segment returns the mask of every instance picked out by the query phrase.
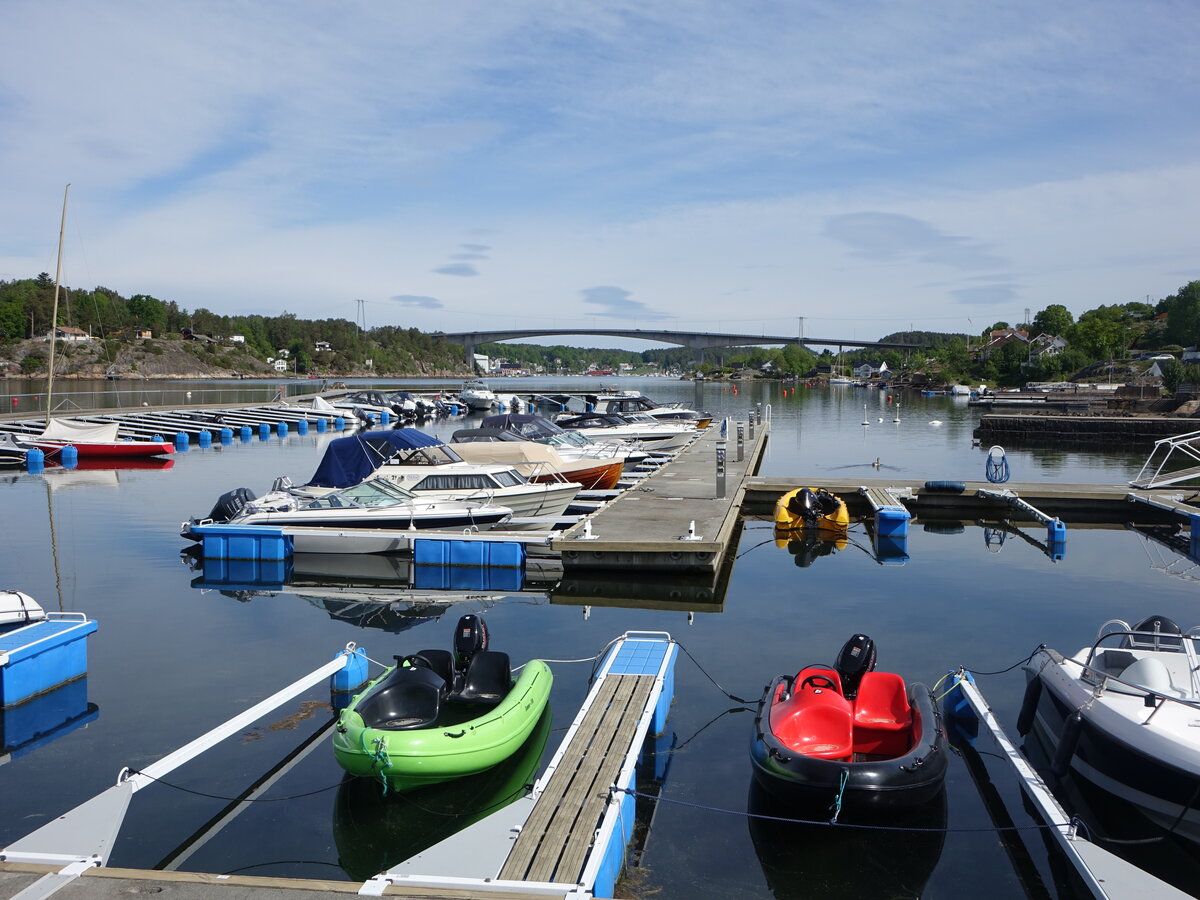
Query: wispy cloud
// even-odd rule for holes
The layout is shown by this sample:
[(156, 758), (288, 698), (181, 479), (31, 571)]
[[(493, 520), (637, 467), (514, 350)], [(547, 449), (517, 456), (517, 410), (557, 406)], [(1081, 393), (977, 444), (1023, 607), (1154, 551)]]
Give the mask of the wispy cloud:
[(451, 263), (435, 268), (433, 271), (439, 274), (463, 277), (477, 276), (479, 273), (474, 266), (468, 263)]
[(995, 268), (1004, 266), (1008, 262), (993, 254), (983, 243), (964, 237), (945, 234), (929, 223), (906, 215), (883, 212), (864, 211), (833, 216), (826, 220), (825, 235), (850, 247), (855, 256), (875, 261), (890, 261), (908, 258), (923, 262), (965, 269)]
[(648, 307), (644, 302), (633, 299), (629, 291), (613, 286), (600, 286), (592, 288), (584, 289), (582, 293), (584, 303), (602, 307), (603, 311), (592, 314), (604, 317), (632, 320), (657, 320), (673, 318), (670, 314), (659, 312)]
[(444, 304), (436, 298), (429, 296), (403, 294), (405, 295), (396, 295), (389, 298), (402, 306), (425, 309), (440, 309), (444, 307)]

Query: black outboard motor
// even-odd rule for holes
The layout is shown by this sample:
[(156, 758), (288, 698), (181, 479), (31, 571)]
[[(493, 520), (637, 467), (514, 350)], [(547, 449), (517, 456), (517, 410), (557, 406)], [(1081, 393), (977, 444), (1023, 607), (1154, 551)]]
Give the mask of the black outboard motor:
[(876, 649), (874, 641), (866, 635), (856, 634), (844, 644), (834, 666), (842, 680), (843, 694), (848, 700), (854, 698), (863, 675), (874, 670), (876, 663)]
[(805, 488), (792, 497), (788, 505), (790, 513), (799, 517), (807, 524), (813, 524), (817, 516), (817, 499), (815, 494), (810, 488)]
[(473, 613), (461, 617), (456, 626), (454, 638), (454, 660), (456, 671), (465, 672), (476, 653), (487, 650), (489, 642), (487, 626), (483, 619)]
[(217, 501), (207, 518), (218, 523), (226, 522), (241, 512), (246, 505), (256, 499), (255, 494), (247, 488), (241, 487), (222, 494)]

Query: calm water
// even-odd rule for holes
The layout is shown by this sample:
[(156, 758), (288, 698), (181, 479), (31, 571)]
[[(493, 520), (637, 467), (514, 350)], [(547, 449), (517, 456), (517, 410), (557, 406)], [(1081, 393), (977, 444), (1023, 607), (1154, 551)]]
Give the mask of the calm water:
[[(448, 646), (457, 615), (485, 609), (495, 645), (517, 660), (586, 658), (627, 628), (669, 630), (691, 654), (678, 663), (664, 799), (627, 892), (659, 897), (886, 896), (962, 897), (1075, 896), (1062, 864), (1034, 830), (1007, 845), (988, 829), (997, 813), (985, 804), (967, 759), (952, 759), (945, 806), (915, 824), (950, 830), (904, 835), (751, 825), (742, 813), (753, 805), (748, 747), (753, 716), (713, 686), (755, 700), (772, 676), (814, 661), (831, 662), (844, 640), (860, 630), (877, 640), (880, 666), (929, 683), (960, 663), (981, 671), (1004, 670), (1043, 643), (1074, 653), (1111, 616), (1133, 621), (1155, 612), (1194, 625), (1196, 587), (1191, 564), (1122, 527), (1070, 527), (1065, 558), (1055, 563), (1036, 546), (1044, 530), (1030, 524), (1001, 542), (995, 529), (912, 526), (904, 565), (877, 564), (860, 525), (844, 547), (809, 564), (773, 543), (767, 522), (746, 522), (732, 569), (717, 587), (717, 601), (671, 608), (660, 584), (631, 590), (648, 602), (596, 599), (586, 607), (575, 592), (532, 590), (373, 620), (393, 631), (334, 618), (345, 590), (298, 561), (292, 587), (215, 590), (213, 572), (195, 571), (181, 559), (180, 521), (208, 511), (218, 494), (241, 485), (262, 493), (277, 474), (307, 481), (329, 437), (312, 434), (178, 453), (171, 468), (0, 475), (3, 586), (24, 589), (50, 608), (85, 611), (101, 623), (90, 644), (87, 698), (98, 710), (88, 723), (0, 764), (0, 847), (112, 784), (122, 766), (143, 767), (320, 665), (352, 639), (378, 661), (429, 646)], [(223, 830), (203, 843), (196, 837), (226, 804), (298, 750), (330, 720), (318, 688), (166, 778), (176, 788), (154, 785), (136, 794), (110, 864), (150, 868), (181, 860), (185, 870), (350, 879), (390, 864), (389, 851), (446, 829), (468, 793), (458, 789), (382, 801), (359, 786), (345, 786), (324, 737), (295, 759), (265, 796), (282, 800), (251, 804)], [(741, 417), (755, 403), (769, 404), (774, 421), (763, 473), (802, 476), (981, 480), (986, 449), (972, 446), (975, 411), (950, 398), (903, 398), (898, 413), (881, 392), (850, 388), (784, 391), (778, 385), (695, 385), (661, 379), (623, 379), (656, 398)], [(1013, 481), (1124, 482), (1137, 472), (1143, 456), (1009, 450)], [(548, 755), (587, 692), (588, 665), (557, 663)], [(1184, 884), (1197, 884), (1194, 852), (1168, 840), (1130, 851)], [(1012, 731), (1024, 678), (1014, 672), (979, 679), (1002, 722)], [(1033, 824), (987, 741), (980, 741), (983, 762), (1015, 822)], [(502, 390), (583, 390), (594, 382), (511, 380), (494, 385)], [(349, 561), (351, 572), (381, 581), (393, 573), (380, 560)], [(446, 437), (462, 420), (429, 428)], [(1110, 828), (1107, 808), (1099, 810), (1096, 829)]]

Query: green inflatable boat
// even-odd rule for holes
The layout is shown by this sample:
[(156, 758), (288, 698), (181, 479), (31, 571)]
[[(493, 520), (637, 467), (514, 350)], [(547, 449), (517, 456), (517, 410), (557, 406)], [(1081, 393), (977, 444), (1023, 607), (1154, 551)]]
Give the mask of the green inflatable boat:
[(350, 775), (382, 778), (391, 789), (404, 790), (476, 774), (500, 763), (515, 753), (532, 733), (546, 707), (553, 678), (549, 667), (539, 659), (527, 662), (514, 684), (508, 654), (487, 649), (488, 635), (485, 623), (476, 615), (463, 616), (456, 627), (453, 653), (445, 650), (424, 650), (412, 655), (395, 658), (397, 663), (372, 682), (340, 713), (333, 740), (334, 756)]

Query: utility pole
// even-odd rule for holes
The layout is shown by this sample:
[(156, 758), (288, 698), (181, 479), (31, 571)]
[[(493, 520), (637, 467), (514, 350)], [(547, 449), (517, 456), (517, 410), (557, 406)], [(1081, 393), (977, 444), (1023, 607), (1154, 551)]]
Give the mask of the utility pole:
[(365, 319), (365, 301), (361, 299), (356, 299), (358, 310), (356, 318), (356, 323), (358, 327), (360, 337), (366, 326)]

